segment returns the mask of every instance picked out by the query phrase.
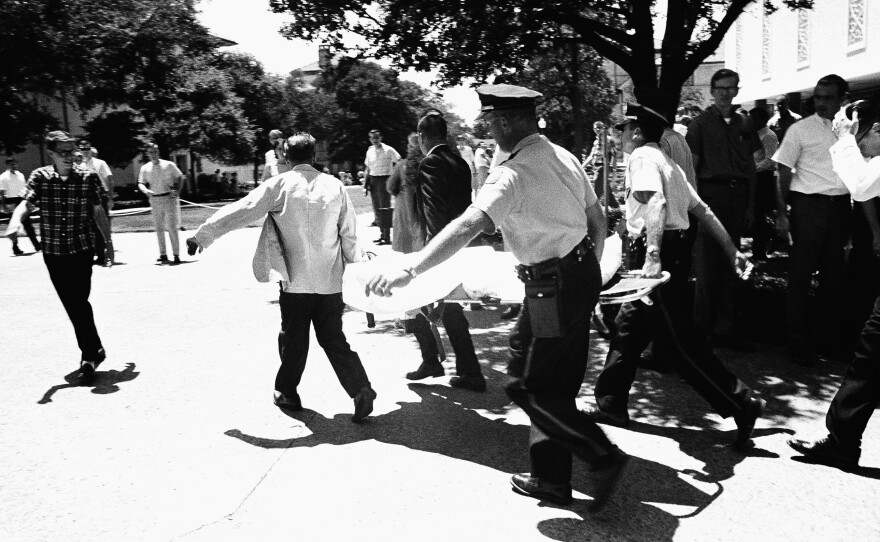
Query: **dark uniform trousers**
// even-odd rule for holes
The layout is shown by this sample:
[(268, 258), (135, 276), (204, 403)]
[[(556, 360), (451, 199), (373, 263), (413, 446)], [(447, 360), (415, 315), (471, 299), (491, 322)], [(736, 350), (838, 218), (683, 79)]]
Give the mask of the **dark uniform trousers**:
[(92, 307), (89, 301), (91, 286), (93, 251), (89, 251), (68, 255), (56, 255), (44, 254), (44, 260), (52, 283), (63, 305), (74, 328), (75, 334), (83, 361), (102, 361), (103, 359), (99, 352), (102, 346), (95, 323)]
[(592, 251), (588, 251), (581, 262), (573, 263), (563, 267), (561, 301), (564, 336), (557, 338), (536, 338), (532, 336), (528, 303), (524, 304), (514, 332), (524, 344), (529, 344), (523, 376), (506, 387), (507, 395), (530, 416), (531, 422), (530, 445), (531, 475), (553, 483), (568, 483), (572, 476), (572, 453), (596, 469), (602, 468), (617, 450), (604, 433), (576, 404), (576, 398), (582, 386), (589, 357), (589, 326), (592, 310), (598, 300), (601, 283), (601, 276), (598, 263)]
[[(697, 260), (694, 270), (697, 281), (695, 290), (694, 315), (696, 321), (707, 334), (735, 335), (736, 291), (737, 277), (729, 270), (730, 265), (725, 255), (714, 239), (707, 232), (699, 232), (696, 243)], [(734, 180), (700, 179), (698, 184), (700, 197), (712, 210), (730, 236), (734, 244), (738, 249), (745, 223), (745, 215), (749, 200), (749, 187), (746, 180)]]
[(661, 352), (679, 375), (705, 399), (723, 417), (736, 416), (744, 411), (751, 393), (750, 389), (731, 373), (715, 355), (706, 335), (697, 329), (692, 318), (691, 307), (685, 302), (687, 295), (686, 288), (691, 259), (686, 230), (673, 230), (664, 233), (661, 250), (661, 266), (671, 274), (671, 280), (649, 295), (652, 305), (637, 301), (623, 304), (617, 318), (618, 333), (612, 340), (604, 368), (598, 377), (595, 389), (596, 401), (601, 410), (614, 413), (626, 412), (631, 388), (641, 354), (651, 340), (655, 342), (655, 352)]
[(362, 388), (370, 384), (358, 354), (353, 351), (347, 341), (342, 328), (342, 316), (344, 305), (341, 294), (288, 293), (281, 291), (279, 301), (282, 320), (278, 341), (281, 366), (276, 376), (275, 389), (288, 396), (296, 392), (304, 370), (309, 348), (309, 331), (313, 323), (318, 342), (325, 352), (341, 384), (350, 397), (354, 397)]
[[(849, 239), (852, 216), (850, 195), (834, 196), (810, 195), (792, 191), (790, 195), (791, 215), (790, 225), (793, 244), (791, 248), (786, 310), (788, 342), (792, 346), (809, 346), (832, 347), (839, 342), (839, 325), (842, 320), (840, 311), (845, 271), (845, 248)], [(819, 287), (816, 293), (816, 312), (817, 316), (815, 329), (811, 325), (809, 297), (813, 272), (819, 270)]]
[(876, 301), (871, 315), (867, 321), (858, 341), (853, 361), (846, 373), (843, 383), (832, 401), (826, 417), (826, 427), (838, 443), (845, 447), (859, 447), (863, 433), (874, 411), (880, 404), (880, 296)]
[(376, 223), (380, 230), (380, 237), (390, 241), (390, 234), (391, 224), (390, 220), (391, 216), (389, 212), (391, 208), (391, 196), (387, 189), (387, 181), (390, 176), (378, 176), (370, 175), (369, 182), (371, 199)]
[[(456, 371), (459, 376), (472, 375), (481, 375), (481, 370), (469, 330), (469, 324), (464, 314), (462, 306), (456, 303), (444, 303), (442, 310), (442, 322), (450, 341), (456, 360)], [(425, 315), (420, 313), (409, 325), (409, 330), (416, 336), (424, 363), (439, 363), (439, 350), (436, 340)]]

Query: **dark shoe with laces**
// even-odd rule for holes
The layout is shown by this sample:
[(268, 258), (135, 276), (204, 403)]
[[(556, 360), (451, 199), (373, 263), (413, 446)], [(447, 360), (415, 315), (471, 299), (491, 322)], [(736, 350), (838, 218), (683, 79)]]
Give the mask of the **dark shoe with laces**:
[(745, 448), (751, 441), (751, 437), (757, 420), (761, 415), (766, 404), (765, 400), (753, 397), (751, 397), (748, 401), (743, 413), (735, 417), (735, 421), (738, 429), (736, 438), (732, 445), (733, 448), (739, 450)]
[(471, 375), (455, 376), (451, 377), (450, 382), (449, 381), (451, 387), (459, 389), (465, 389), (476, 392), (486, 392), (486, 382), (482, 374), (473, 374)]
[(157, 263), (162, 264), (167, 264), (169, 261), (167, 255), (161, 255), (156, 261)]
[(629, 426), (630, 422), (628, 411), (624, 411), (621, 413), (616, 413), (602, 410), (598, 408), (591, 408), (585, 411), (585, 412), (592, 421), (599, 424), (609, 425), (621, 428), (625, 428)]
[(445, 371), (442, 365), (438, 362), (422, 362), (416, 371), (408, 372), (405, 377), (409, 380), (421, 380), (425, 378), (443, 376), (445, 375)]
[(860, 447), (845, 447), (840, 445), (830, 436), (816, 441), (809, 441), (793, 439), (788, 441), (789, 446), (800, 453), (811, 462), (844, 469), (853, 469), (857, 468), (860, 457)]
[(513, 474), (510, 481), (513, 491), (522, 495), (564, 506), (573, 503), (571, 483), (562, 483), (558, 484), (545, 481), (526, 473)]
[(17, 256), (24, 254), (24, 252), (16, 245), (15, 244), (12, 248), (13, 254)]
[(595, 469), (591, 469), (591, 478), (593, 482), (594, 491), (593, 500), (589, 503), (587, 507), (590, 512), (596, 512), (602, 509), (608, 502), (615, 492), (628, 467), (630, 460), (630, 456), (618, 450), (605, 460), (603, 465)]
[(80, 367), (77, 378), (81, 384), (90, 384), (94, 381), (95, 377), (96, 369), (94, 362), (82, 361)]
[(273, 401), (275, 405), (281, 408), (293, 411), (300, 411), (303, 409), (300, 397), (299, 397), (298, 393), (286, 394), (276, 391), (274, 394)]
[(180, 260), (179, 256), (175, 255), (173, 258), (173, 260), (170, 265), (177, 265), (181, 264), (181, 260)]
[(352, 422), (360, 422), (370, 414), (373, 410), (373, 403), (378, 394), (369, 386), (365, 386), (354, 398), (354, 403), (355, 409), (351, 419)]

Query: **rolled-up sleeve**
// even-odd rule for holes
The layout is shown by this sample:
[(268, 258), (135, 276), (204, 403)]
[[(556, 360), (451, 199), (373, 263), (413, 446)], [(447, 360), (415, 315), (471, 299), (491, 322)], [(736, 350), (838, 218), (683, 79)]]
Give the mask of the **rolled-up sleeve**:
[(802, 147), (801, 143), (800, 132), (794, 126), (787, 131), (786, 136), (781, 143), (777, 151), (772, 156), (772, 160), (791, 169), (795, 169), (799, 158), (802, 152)]

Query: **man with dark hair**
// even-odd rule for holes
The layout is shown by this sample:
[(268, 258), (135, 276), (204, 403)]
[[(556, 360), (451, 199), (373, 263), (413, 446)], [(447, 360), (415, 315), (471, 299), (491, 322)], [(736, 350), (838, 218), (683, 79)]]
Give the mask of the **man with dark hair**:
[[(692, 152), (699, 195), (721, 222), (735, 245), (739, 245), (742, 232), (750, 225), (753, 215), (756, 177), (753, 153), (758, 144), (752, 131), (741, 115), (737, 114), (733, 102), (739, 90), (739, 75), (730, 69), (720, 69), (711, 77), (711, 92), (714, 103), (690, 123), (686, 138)], [(714, 340), (715, 345), (753, 352), (754, 346), (737, 337), (735, 325), (737, 280), (720, 248), (710, 236), (701, 231), (697, 237), (695, 272), (697, 278), (694, 305), (695, 319)]]
[(749, 110), (749, 116), (755, 127), (757, 136), (762, 147), (754, 152), (754, 158), (757, 176), (754, 219), (752, 227), (752, 250), (753, 258), (758, 259), (766, 258), (771, 229), (767, 221), (768, 216), (775, 206), (776, 202), (777, 184), (775, 173), (777, 164), (771, 159), (779, 147), (779, 143), (776, 134), (769, 129), (767, 125), (770, 115), (764, 107), (759, 107)]
[[(2, 174), (0, 174), (0, 207), (9, 204), (16, 206), (22, 202), (21, 194), (26, 189), (26, 182), (23, 174), (17, 170), (17, 160), (11, 157), (6, 159), (6, 164), (7, 170)], [(29, 216), (25, 215), (22, 219), (22, 224), (25, 231), (31, 241), (35, 251), (40, 251), (41, 245), (37, 239), (35, 231)], [(12, 247), (13, 254), (17, 256), (23, 254), (18, 245), (17, 237), (11, 237)]]
[(46, 136), (45, 141), (52, 165), (39, 168), (31, 173), (22, 201), (15, 210), (5, 233), (6, 237), (14, 237), (25, 216), (29, 214), (37, 204), (40, 208), (43, 256), (51, 280), (73, 326), (81, 353), (79, 377), (85, 384), (93, 381), (96, 367), (107, 357), (96, 328), (92, 307), (89, 301), (95, 241), (93, 223), (106, 241), (109, 263), (113, 263), (113, 251), (109, 223), (101, 205), (101, 182), (97, 174), (90, 169), (74, 165), (75, 139), (64, 131), (53, 131)]
[[(815, 441), (789, 440), (789, 445), (812, 461), (847, 469), (857, 468), (860, 456), (862, 436), (873, 413), (880, 404), (880, 298), (876, 299), (871, 316), (864, 325), (852, 362), (838, 391), (832, 401), (826, 416), (827, 437)], [(855, 201), (864, 202), (880, 196), (880, 101), (864, 105), (852, 114), (852, 119), (848, 119), (845, 110), (841, 109), (834, 118), (833, 129), (838, 140), (830, 149), (833, 168)]]
[(668, 121), (661, 113), (639, 104), (628, 104), (626, 114), (627, 120), (618, 125), (624, 152), (630, 154), (626, 172), (626, 224), (631, 240), (631, 251), (644, 259), (643, 276), (650, 278), (659, 277), (664, 270), (671, 274), (670, 280), (649, 295), (650, 304), (640, 300), (623, 304), (616, 320), (618, 332), (611, 342), (605, 365), (596, 382), (595, 393), (598, 409), (590, 413), (597, 422), (623, 427), (629, 425), (628, 400), (640, 355), (650, 341), (654, 341), (655, 349), (667, 356), (665, 360), (723, 417), (733, 416), (739, 430), (733, 446), (741, 448), (747, 444), (765, 402), (752, 396), (751, 390), (725, 368), (693, 321), (691, 308), (686, 302), (691, 259), (687, 231), (689, 225), (688, 212), (696, 217), (703, 232), (719, 245), (734, 272), (740, 273), (745, 269), (747, 261), (734, 244), (722, 225), (686, 180), (683, 170), (659, 148), (659, 143)]
[(159, 147), (154, 143), (147, 143), (146, 151), (149, 161), (141, 167), (138, 178), (138, 189), (149, 197), (160, 254), (157, 260), (159, 264), (169, 263), (164, 232), (168, 231), (173, 257), (172, 265), (180, 264), (179, 252), (180, 208), (178, 195), (183, 181), (183, 175), (175, 163), (160, 158)]
[(297, 389), (303, 374), (309, 349), (309, 332), (312, 325), (319, 343), (324, 350), (342, 386), (355, 403), (352, 421), (359, 422), (371, 413), (376, 396), (359, 357), (349, 346), (342, 328), (342, 277), (345, 264), (365, 260), (365, 254), (357, 241), (355, 210), (343, 184), (334, 177), (320, 172), (314, 168), (316, 141), (309, 133), (296, 133), (287, 140), (286, 159), (293, 169), (268, 179), (239, 201), (226, 205), (205, 222), (186, 242), (190, 256), (208, 247), (220, 236), (266, 217), (253, 263), (255, 276), (259, 282), (278, 282), (280, 287), (281, 330), (278, 339), (281, 367), (276, 375), (274, 401), (277, 406), (296, 411), (303, 409)]
[[(818, 351), (836, 356), (840, 339), (840, 300), (842, 296), (846, 246), (849, 239), (852, 218), (851, 199), (846, 187), (834, 171), (829, 149), (837, 140), (832, 130), (831, 121), (845, 99), (848, 91), (848, 83), (834, 73), (817, 81), (813, 96), (816, 113), (791, 126), (773, 158), (777, 163), (780, 189), (777, 204), (777, 230), (783, 235), (790, 231), (793, 244), (790, 251), (786, 314), (787, 336), (791, 361), (808, 367), (815, 365)], [(819, 270), (819, 287), (816, 293), (817, 318), (811, 318), (810, 293), (813, 274)], [(790, 205), (790, 211), (786, 213), (786, 204)]]
[[(465, 161), (447, 145), (447, 123), (441, 114), (431, 112), (420, 118), (417, 129), (420, 147), (425, 156), (419, 165), (419, 171), (414, 180), (416, 215), (424, 235), (422, 247), (468, 208), (471, 203), (471, 182), (470, 169)], [(455, 354), (457, 375), (450, 379), (450, 386), (481, 392), (485, 391), (486, 386), (469, 331), (469, 324), (460, 305), (456, 303), (440, 304), (437, 310), (442, 311), (442, 321)], [(439, 360), (439, 349), (426, 314), (419, 314), (409, 325), (419, 344), (422, 360), (417, 370), (407, 373), (406, 378), (416, 380), (444, 375), (445, 371)]]
[(369, 137), (371, 144), (367, 151), (364, 163), (366, 167), (365, 174), (365, 190), (370, 193), (374, 211), (375, 221), (380, 230), (380, 238), (374, 241), (380, 245), (391, 245), (390, 233), (391, 227), (391, 199), (386, 187), (387, 181), (393, 170), (394, 166), (401, 158), (397, 151), (388, 145), (382, 143), (382, 136), (379, 130), (374, 130), (369, 131)]
[(802, 118), (799, 114), (792, 112), (789, 108), (788, 99), (786, 95), (782, 95), (777, 98), (776, 107), (776, 111), (772, 117), (768, 120), (767, 125), (776, 135), (779, 142), (783, 141), (785, 135), (787, 131), (791, 126)]
[(509, 158), (493, 169), (473, 205), (446, 227), (400, 271), (377, 275), (368, 282), (367, 290), (379, 295), (389, 295), (394, 287), (407, 285), (412, 278), (451, 257), (481, 232), (492, 233), (501, 228), (506, 245), (521, 264), (516, 269), (528, 295), (513, 333), (524, 346), (526, 362), (523, 373), (505, 388), (510, 398), (528, 414), (532, 423), (529, 446), (531, 472), (512, 475), (511, 483), (515, 492), (564, 506), (572, 502), (572, 453), (588, 464), (595, 488), (589, 510), (596, 511), (607, 503), (628, 464), (629, 457), (610, 442), (605, 434), (576, 404), (589, 358), (589, 327), (592, 310), (598, 300), (601, 283), (599, 263), (606, 235), (603, 209), (577, 158), (538, 133), (534, 103), (541, 94), (515, 85), (484, 85), (477, 89), (482, 106), (480, 111), (500, 149)]

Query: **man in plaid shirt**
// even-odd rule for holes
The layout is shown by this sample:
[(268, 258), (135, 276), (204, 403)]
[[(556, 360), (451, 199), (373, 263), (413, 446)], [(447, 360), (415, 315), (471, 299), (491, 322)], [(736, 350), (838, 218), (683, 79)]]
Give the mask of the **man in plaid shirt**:
[(46, 136), (45, 141), (53, 165), (33, 170), (23, 195), (23, 200), (15, 210), (5, 233), (6, 237), (15, 237), (22, 220), (39, 204), (40, 210), (44, 260), (52, 282), (73, 326), (81, 354), (79, 378), (84, 384), (93, 380), (96, 367), (105, 359), (106, 355), (96, 328), (91, 305), (88, 300), (91, 288), (92, 263), (95, 251), (94, 224), (106, 241), (108, 262), (111, 266), (114, 260), (109, 221), (101, 205), (103, 187), (97, 174), (88, 168), (74, 165), (75, 139), (64, 131), (53, 131)]

